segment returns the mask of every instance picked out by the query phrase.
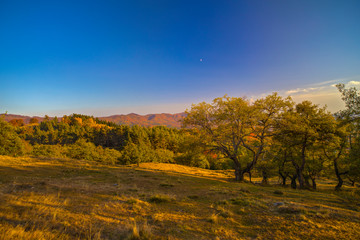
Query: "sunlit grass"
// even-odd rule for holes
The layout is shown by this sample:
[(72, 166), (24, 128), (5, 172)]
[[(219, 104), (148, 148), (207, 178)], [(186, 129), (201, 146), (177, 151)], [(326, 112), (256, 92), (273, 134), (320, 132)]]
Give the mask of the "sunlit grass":
[(355, 188), (348, 188), (341, 192), (333, 192), (331, 183), (323, 181), (318, 191), (295, 190), (278, 186), (262, 187), (254, 184), (232, 182), (232, 171), (213, 171), (170, 164), (144, 163), (139, 166), (110, 166), (75, 160), (56, 159), (20, 158), (0, 156), (0, 239), (257, 239), (358, 239), (360, 235), (360, 207), (359, 190)]

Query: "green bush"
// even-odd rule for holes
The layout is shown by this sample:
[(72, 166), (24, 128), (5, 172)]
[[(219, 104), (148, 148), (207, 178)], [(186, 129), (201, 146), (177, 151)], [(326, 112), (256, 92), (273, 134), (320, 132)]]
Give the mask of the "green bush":
[(132, 142), (129, 142), (124, 148), (121, 153), (122, 154), (121, 159), (121, 163), (124, 164), (138, 164), (141, 162), (152, 162), (173, 163), (174, 161), (174, 154), (172, 151), (165, 149), (160, 148), (155, 150), (153, 149), (149, 146), (143, 143), (136, 144)]
[(99, 158), (101, 158), (96, 150), (96, 146), (92, 143), (85, 141), (87, 140), (81, 139), (77, 141), (76, 140), (75, 144), (67, 145), (67, 149), (66, 153), (67, 157), (75, 159), (95, 160)]
[(61, 158), (65, 156), (65, 149), (63, 146), (59, 145), (47, 145), (38, 144), (34, 145), (32, 150), (31, 155), (38, 157), (48, 157)]
[(6, 122), (2, 119), (0, 119), (0, 155), (7, 155), (16, 156), (23, 155), (25, 152), (25, 145), (24, 143), (17, 134), (13, 126)]
[(205, 155), (197, 153), (190, 152), (186, 152), (186, 153), (180, 155), (176, 157), (176, 163), (189, 166), (203, 168), (207, 169), (210, 168), (210, 164)]
[(153, 151), (154, 153), (154, 157), (153, 161), (155, 162), (168, 163), (173, 163), (174, 161), (174, 153), (172, 151), (165, 149), (157, 149)]
[(110, 164), (114, 164), (118, 162), (121, 157), (121, 155), (119, 151), (112, 149), (104, 148), (100, 146), (95, 146), (95, 144), (88, 142), (84, 139), (80, 139), (75, 143), (76, 144), (68, 145), (65, 153), (67, 157), (75, 159), (83, 159), (93, 161), (101, 162)]

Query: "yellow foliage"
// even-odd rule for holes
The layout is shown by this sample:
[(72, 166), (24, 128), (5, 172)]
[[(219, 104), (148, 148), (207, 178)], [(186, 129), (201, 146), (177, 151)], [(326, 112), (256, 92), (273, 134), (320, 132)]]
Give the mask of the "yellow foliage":
[(82, 122), (82, 118), (75, 118), (77, 117), (74, 118), (77, 123), (81, 126), (82, 126), (83, 120)]

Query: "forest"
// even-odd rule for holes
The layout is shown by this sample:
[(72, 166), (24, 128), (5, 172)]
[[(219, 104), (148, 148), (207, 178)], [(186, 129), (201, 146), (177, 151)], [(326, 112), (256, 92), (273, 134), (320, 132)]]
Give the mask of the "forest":
[(212, 103), (193, 104), (182, 121), (182, 129), (161, 126), (149, 127), (119, 125), (90, 116), (76, 114), (50, 119), (47, 115), (41, 123), (34, 117), (29, 124), (24, 124), (22, 120), (13, 119), (9, 123), (0, 118), (0, 155), (53, 158), (82, 159), (113, 165), (139, 164), (144, 162), (173, 163), (194, 167), (217, 170), (224, 169), (233, 169), (235, 181), (251, 181), (252, 176), (261, 177), (261, 184), (268, 185), (269, 179), (277, 177), (282, 185), (289, 185), (295, 189), (316, 189), (318, 178), (336, 179), (335, 190), (340, 190), (345, 183), (354, 186), (360, 181), (360, 131), (359, 127), (360, 95), (356, 88), (347, 88), (341, 83), (337, 87), (347, 108), (334, 114), (327, 111), (325, 107), (320, 107), (309, 101), (295, 103), (290, 97), (284, 98), (275, 93), (254, 101), (246, 99), (226, 96), (214, 99)]

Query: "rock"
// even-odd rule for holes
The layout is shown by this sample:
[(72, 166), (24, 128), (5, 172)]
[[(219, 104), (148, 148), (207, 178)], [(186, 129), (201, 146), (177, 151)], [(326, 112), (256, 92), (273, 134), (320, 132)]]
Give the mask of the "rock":
[(275, 202), (277, 203), (272, 204), (276, 207), (284, 205), (284, 203), (282, 202)]

